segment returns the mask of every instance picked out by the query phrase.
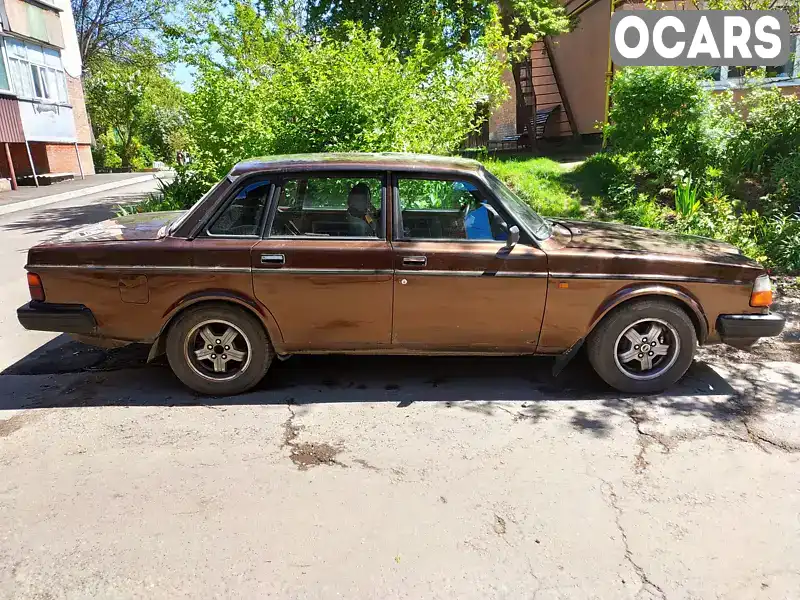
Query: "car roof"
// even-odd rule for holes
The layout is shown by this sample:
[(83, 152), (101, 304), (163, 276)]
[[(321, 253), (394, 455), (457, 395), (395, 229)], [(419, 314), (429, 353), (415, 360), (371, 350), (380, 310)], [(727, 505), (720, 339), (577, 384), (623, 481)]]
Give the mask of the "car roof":
[(411, 153), (371, 153), (349, 152), (347, 153), (319, 153), (278, 155), (245, 160), (234, 166), (230, 174), (234, 177), (260, 172), (282, 172), (316, 170), (382, 170), (413, 171), (442, 171), (469, 174), (477, 174), (483, 169), (482, 165), (477, 161), (465, 158)]

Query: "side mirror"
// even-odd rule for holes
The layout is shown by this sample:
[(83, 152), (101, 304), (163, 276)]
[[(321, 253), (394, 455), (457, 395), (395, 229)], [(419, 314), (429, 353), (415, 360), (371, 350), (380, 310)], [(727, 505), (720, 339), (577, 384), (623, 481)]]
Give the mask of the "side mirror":
[(510, 249), (514, 247), (519, 241), (520, 237), (520, 231), (517, 225), (513, 225), (508, 229), (508, 233), (506, 241), (506, 248)]

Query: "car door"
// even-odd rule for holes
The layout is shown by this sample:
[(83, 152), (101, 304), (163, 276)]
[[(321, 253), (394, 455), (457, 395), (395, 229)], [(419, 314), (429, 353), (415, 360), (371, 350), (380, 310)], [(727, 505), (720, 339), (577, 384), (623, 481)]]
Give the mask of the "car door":
[(264, 237), (251, 250), (254, 295), (272, 314), (280, 329), (287, 351), (367, 350), (391, 346), (393, 266), (391, 247), (386, 235), (386, 197), (385, 174), (373, 172), (329, 172), (284, 175), (275, 193)]
[(395, 276), (392, 340), (395, 346), (412, 350), (459, 352), (535, 352), (542, 322), (547, 288), (547, 256), (524, 237), (512, 249), (506, 246), (507, 230), (515, 224), (503, 207), (478, 180), (456, 176), (423, 176), (397, 173), (393, 178), (394, 225), (393, 238)]

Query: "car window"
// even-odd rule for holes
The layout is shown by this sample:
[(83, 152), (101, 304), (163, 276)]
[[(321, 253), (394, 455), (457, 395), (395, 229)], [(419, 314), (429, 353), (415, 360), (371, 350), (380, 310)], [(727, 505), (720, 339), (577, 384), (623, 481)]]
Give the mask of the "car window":
[(399, 204), (404, 239), (455, 240), (506, 240), (508, 226), (493, 205), (491, 199), (469, 181), (449, 180), (409, 179), (399, 178), (398, 183)]
[(250, 184), (241, 189), (208, 230), (209, 235), (222, 236), (257, 236), (260, 232), (260, 227), (271, 185), (269, 181), (262, 181)]
[(295, 236), (334, 237), (383, 237), (382, 225), (382, 177), (319, 177), (309, 176), (289, 179), (284, 182), (270, 232), (272, 237)]

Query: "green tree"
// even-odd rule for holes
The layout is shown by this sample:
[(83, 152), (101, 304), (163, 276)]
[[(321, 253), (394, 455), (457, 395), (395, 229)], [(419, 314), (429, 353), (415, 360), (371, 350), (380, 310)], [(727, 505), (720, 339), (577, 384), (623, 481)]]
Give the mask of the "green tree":
[(175, 144), (186, 144), (181, 138), (185, 131), (185, 94), (164, 73), (158, 57), (146, 48), (135, 51), (128, 53), (123, 60), (102, 59), (96, 61), (92, 70), (85, 80), (87, 107), (90, 113), (95, 136), (103, 146), (103, 151), (118, 156), (122, 167), (146, 167), (155, 158), (171, 160), (176, 149)]
[(84, 70), (89, 70), (98, 61), (104, 59), (116, 59), (129, 53), (148, 32), (159, 32), (165, 16), (172, 3), (165, 0), (71, 0), (71, 7), (74, 16), (80, 52)]
[(223, 28), (210, 34), (222, 37), (214, 57), (199, 56), (199, 74), (189, 106), (190, 127), (198, 163), (208, 169), (209, 178), (217, 177), (239, 159), (262, 154), (326, 151), (410, 151), (444, 153), (454, 150), (475, 124), (475, 100), (495, 101), (504, 93), (499, 77), (502, 66), (495, 58), (496, 31), (489, 29), (470, 54), (456, 55), (432, 65), (428, 51), (422, 42), (403, 58), (394, 48), (383, 44), (378, 34), (351, 24), (346, 36), (311, 36), (300, 32), (293, 23), (276, 25), (253, 8), (240, 3)]

